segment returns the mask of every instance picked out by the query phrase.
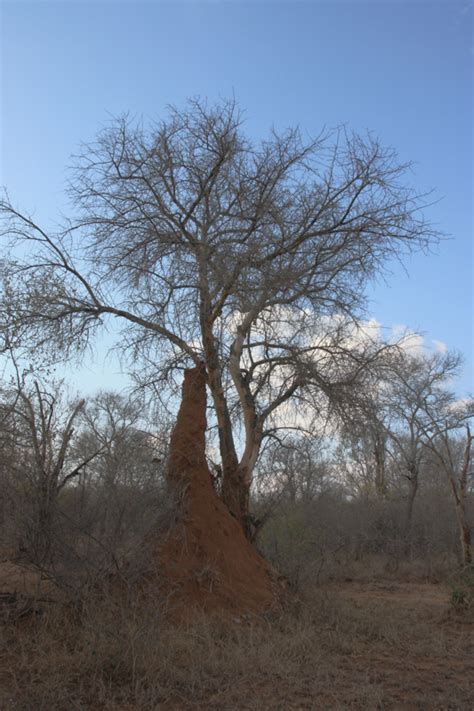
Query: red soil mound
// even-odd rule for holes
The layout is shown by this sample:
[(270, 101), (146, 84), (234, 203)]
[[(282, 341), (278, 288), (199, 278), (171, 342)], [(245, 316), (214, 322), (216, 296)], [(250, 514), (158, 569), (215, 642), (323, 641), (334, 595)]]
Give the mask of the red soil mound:
[(205, 455), (206, 409), (206, 375), (204, 366), (185, 370), (181, 405), (175, 427), (172, 434), (168, 472), (170, 483), (180, 492), (182, 499), (182, 516), (158, 551), (159, 565), (164, 580), (167, 596), (173, 607), (184, 610), (198, 607), (208, 612), (229, 612), (233, 614), (260, 613), (276, 607), (278, 600), (278, 583), (276, 574), (266, 561), (259, 555), (245, 536), (241, 527), (214, 491)]

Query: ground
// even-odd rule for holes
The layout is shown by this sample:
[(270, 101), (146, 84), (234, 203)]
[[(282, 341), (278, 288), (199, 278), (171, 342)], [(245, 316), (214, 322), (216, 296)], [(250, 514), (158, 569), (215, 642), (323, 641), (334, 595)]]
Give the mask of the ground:
[[(112, 609), (110, 601), (96, 602), (78, 628), (59, 624), (57, 607), (40, 617), (3, 624), (0, 649), (0, 710), (47, 711), (99, 710), (110, 711), (213, 709), (277, 710), (316, 709), (467, 711), (474, 709), (474, 619), (470, 611), (454, 611), (450, 603), (452, 589), (441, 583), (382, 578), (359, 580), (355, 579), (322, 584), (292, 598), (284, 613), (261, 618), (241, 616), (227, 621), (202, 617), (173, 629), (148, 610), (142, 613)], [(2, 568), (3, 590), (7, 573), (11, 582), (14, 569), (10, 563)], [(29, 574), (22, 578), (31, 587), (35, 578)]]
[[(319, 627), (320, 637), (313, 650), (308, 646), (306, 658), (302, 659), (299, 673), (290, 678), (283, 673), (280, 678), (256, 680), (249, 686), (245, 678), (241, 679), (241, 699), (234, 688), (233, 701), (226, 701), (226, 695), (221, 693), (211, 696), (201, 705), (191, 704), (185, 708), (288, 709), (375, 709), (399, 711), (474, 710), (474, 622), (449, 611), (450, 589), (440, 584), (386, 581), (380, 580), (369, 582), (350, 581), (321, 587), (315, 594), (315, 606), (332, 605), (340, 614), (339, 624), (334, 615), (328, 615), (327, 622)], [(168, 706), (177, 710), (179, 704)]]
[[(348, 708), (364, 708), (364, 702), (361, 696), (367, 693), (367, 708), (407, 710), (424, 709), (474, 709), (474, 625), (448, 614), (450, 590), (440, 584), (400, 582), (389, 581), (347, 582), (326, 590), (364, 615), (374, 615), (374, 640), (366, 634), (354, 637), (354, 643), (349, 637), (347, 653), (335, 655), (334, 662), (338, 687), (335, 703)], [(318, 708), (308, 698), (306, 708)]]

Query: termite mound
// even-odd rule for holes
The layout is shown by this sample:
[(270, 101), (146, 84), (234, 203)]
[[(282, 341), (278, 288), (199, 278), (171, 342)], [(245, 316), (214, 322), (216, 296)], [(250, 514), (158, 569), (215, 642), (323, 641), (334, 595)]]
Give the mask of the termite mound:
[(263, 613), (278, 607), (280, 592), (278, 577), (273, 569), (258, 553), (245, 536), (242, 527), (231, 514), (214, 489), (205, 453), (206, 421), (206, 371), (204, 365), (185, 370), (182, 391), (182, 399), (177, 419), (171, 438), (167, 474), (170, 485), (179, 498), (179, 515), (164, 540), (156, 549), (160, 574), (167, 600), (173, 609), (187, 612), (199, 608), (205, 612), (227, 612), (234, 615)]

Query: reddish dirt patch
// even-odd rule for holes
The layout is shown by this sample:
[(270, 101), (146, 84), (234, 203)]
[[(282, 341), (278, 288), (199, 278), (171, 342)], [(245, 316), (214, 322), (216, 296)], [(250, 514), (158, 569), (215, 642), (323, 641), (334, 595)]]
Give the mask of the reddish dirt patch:
[(185, 611), (198, 607), (207, 612), (229, 612), (235, 615), (247, 613), (261, 613), (276, 606), (278, 599), (278, 578), (272, 568), (255, 550), (246, 538), (241, 527), (215, 492), (205, 454), (206, 410), (206, 376), (204, 366), (185, 370), (181, 404), (171, 441), (168, 475), (171, 483), (180, 494), (182, 502), (181, 517), (158, 550), (159, 566), (168, 600), (172, 607)]

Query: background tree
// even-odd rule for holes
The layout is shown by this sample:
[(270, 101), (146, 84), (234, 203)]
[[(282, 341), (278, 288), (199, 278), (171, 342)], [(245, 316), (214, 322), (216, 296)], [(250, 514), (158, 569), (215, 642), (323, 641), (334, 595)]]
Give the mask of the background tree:
[(438, 423), (427, 445), (439, 461), (447, 477), (455, 505), (459, 535), (462, 566), (468, 566), (472, 564), (472, 525), (468, 518), (467, 509), (468, 494), (472, 494), (474, 475), (472, 467), (472, 458), (474, 438), (469, 425), (465, 423), (465, 435), (464, 440), (457, 441), (452, 435), (453, 431), (460, 430), (461, 421), (468, 417), (472, 419), (474, 409), (472, 405), (461, 420), (450, 417), (446, 419), (443, 427)]
[(406, 538), (410, 535), (415, 497), (418, 490), (423, 462), (427, 459), (429, 467), (433, 465), (432, 454), (444, 470), (454, 497), (460, 536), (462, 556), (465, 563), (470, 559), (470, 528), (466, 521), (466, 494), (470, 463), (472, 440), (468, 426), (463, 455), (455, 434), (468, 422), (474, 410), (472, 400), (457, 401), (449, 386), (453, 378), (458, 374), (462, 358), (456, 353), (411, 355), (400, 351), (392, 360), (392, 376), (385, 391), (386, 407), (390, 407), (393, 417), (389, 435), (409, 486), (406, 516)]
[(98, 449), (74, 460), (71, 456), (71, 445), (76, 423), (85, 401), (65, 402), (62, 391), (64, 383), (57, 383), (52, 387), (48, 387), (38, 379), (30, 383), (26, 377), (18, 380), (17, 386), (8, 388), (0, 409), (2, 414), (2, 450), (11, 452), (8, 467), (11, 481), (24, 489), (26, 508), (21, 514), (28, 519), (22, 528), (25, 539), (21, 544), (32, 562), (41, 565), (50, 564), (55, 538), (58, 534), (57, 526), (58, 498), (62, 490), (80, 475), (82, 469), (98, 455)]
[(81, 350), (101, 323), (112, 318), (125, 326), (119, 343), (155, 381), (184, 361), (205, 362), (217, 422), (223, 474), (222, 497), (233, 514), (246, 526), (252, 473), (263, 441), (282, 405), (309, 387), (332, 399), (356, 382), (366, 362), (373, 362), (375, 347), (358, 347), (351, 335), (364, 306), (364, 288), (390, 258), (427, 245), (436, 236), (420, 212), (426, 200), (403, 182), (407, 168), (372, 136), (359, 136), (342, 130), (305, 142), (298, 130), (274, 132), (257, 146), (243, 134), (241, 116), (233, 101), (212, 106), (192, 100), (184, 110), (171, 109), (168, 119), (145, 128), (124, 118), (114, 122), (79, 156), (69, 191), (78, 213), (54, 234), (43, 229), (5, 198), (0, 205), (4, 221), (3, 233), (13, 248), (3, 267), (2, 327), (18, 346), (49, 351), (51, 356), (68, 356)]
[(422, 464), (427, 452), (426, 447), (427, 407), (438, 412), (452, 396), (445, 390), (450, 378), (459, 371), (460, 359), (457, 354), (413, 355), (409, 353), (398, 353), (398, 358), (393, 359), (389, 382), (385, 394), (385, 408), (390, 408), (392, 415), (392, 421), (389, 433), (402, 474), (408, 485), (405, 531), (407, 540), (410, 536), (413, 514), (413, 508), (418, 489)]
[[(98, 452), (88, 469), (88, 489), (94, 492), (95, 505), (92, 512), (95, 535), (112, 550), (116, 549), (121, 541), (130, 538), (127, 526), (141, 518), (145, 520), (150, 509), (154, 506), (156, 512), (159, 508), (158, 498), (164, 498), (164, 477), (163, 466), (166, 459), (168, 432), (163, 433), (140, 403), (114, 392), (100, 392), (88, 402), (81, 414), (81, 431), (75, 441), (74, 450), (78, 459), (90, 452)], [(144, 500), (148, 500), (148, 506), (144, 506)]]

